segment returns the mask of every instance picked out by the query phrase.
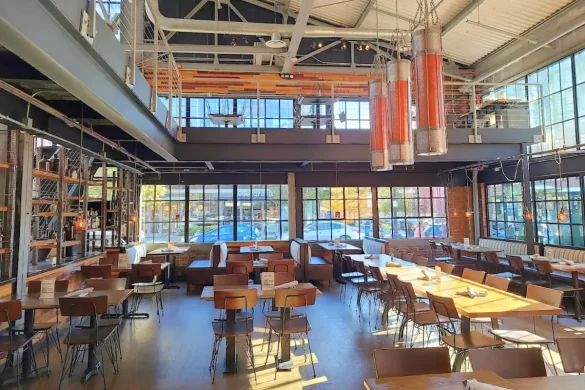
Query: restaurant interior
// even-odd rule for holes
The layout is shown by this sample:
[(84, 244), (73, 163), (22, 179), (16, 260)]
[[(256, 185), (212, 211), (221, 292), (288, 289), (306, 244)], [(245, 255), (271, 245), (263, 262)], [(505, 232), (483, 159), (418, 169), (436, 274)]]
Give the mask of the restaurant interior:
[(31, 389), (154, 389), (581, 390), (585, 389), (585, 231), (585, 0), (0, 0), (0, 387)]

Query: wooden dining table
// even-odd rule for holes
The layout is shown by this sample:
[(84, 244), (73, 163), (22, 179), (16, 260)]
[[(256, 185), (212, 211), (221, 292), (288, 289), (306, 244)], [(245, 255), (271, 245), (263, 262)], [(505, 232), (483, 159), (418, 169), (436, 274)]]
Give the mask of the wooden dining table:
[[(113, 265), (112, 266), (112, 272), (117, 272), (121, 274), (122, 275), (126, 275), (132, 271), (132, 264), (128, 264), (124, 267), (120, 267), (116, 264), (115, 264)], [(170, 282), (170, 267), (171, 263), (170, 262), (166, 262), (164, 263), (160, 263), (161, 265), (161, 271), (167, 272), (166, 273), (164, 283), (165, 284), (165, 288), (168, 288), (168, 286)], [(152, 262), (146, 261), (144, 261), (139, 264), (148, 264)]]
[(502, 250), (488, 247), (472, 245), (466, 245), (457, 243), (455, 244), (451, 244), (452, 249), (457, 252), (457, 259), (461, 259), (461, 252), (471, 253), (476, 255), (476, 261), (479, 268), (481, 264), (481, 258), (484, 253), (495, 253), (502, 252)]
[(445, 374), (435, 374), (381, 378), (368, 378), (364, 380), (364, 387), (368, 390), (458, 390), (464, 389), (463, 380), (472, 379), (488, 384), (513, 390), (581, 390), (585, 389), (585, 376), (554, 376), (516, 379), (505, 379), (491, 371), (479, 371), (475, 372), (461, 372)]
[[(33, 333), (34, 325), (34, 316), (35, 310), (54, 309), (59, 308), (59, 299), (70, 293), (55, 293), (53, 298), (45, 298), (41, 299), (39, 294), (26, 295), (20, 298), (21, 304), (24, 311), (24, 330), (25, 334), (29, 334)], [(91, 297), (107, 295), (108, 306), (115, 306), (122, 305), (123, 309), (123, 317), (128, 314), (128, 299), (134, 290), (127, 289), (125, 290), (103, 290), (90, 292), (87, 296)], [(29, 378), (39, 374), (50, 373), (51, 368), (48, 362), (46, 367), (40, 368), (35, 372), (31, 369), (32, 355), (33, 348), (31, 344), (24, 352), (23, 356), (22, 371), (23, 369), (22, 378)], [(98, 363), (93, 352), (93, 346), (89, 347), (87, 368), (82, 379), (86, 381), (94, 375), (99, 373)], [(18, 299), (14, 295), (11, 299)]]
[[(237, 364), (236, 343), (236, 339), (232, 336), (226, 338), (226, 353), (225, 372), (230, 373), (235, 372)], [(278, 363), (279, 369), (284, 370), (288, 370), (292, 369), (290, 345), (290, 335), (286, 334), (281, 337), (280, 359)], [(275, 299), (275, 290), (263, 290), (259, 284), (249, 284), (251, 285), (231, 286), (225, 286), (217, 287), (217, 289), (222, 291), (231, 290), (240, 290), (254, 288), (258, 291), (258, 299)], [(204, 301), (214, 301), (214, 286), (206, 286), (203, 290), (200, 299)], [(227, 310), (226, 317), (227, 324), (233, 324), (236, 320), (236, 310)], [(299, 283), (295, 289), (315, 288), (314, 284), (308, 283)], [(284, 318), (290, 318), (290, 309), (282, 309)], [(322, 292), (317, 288), (317, 296), (321, 296)]]
[(409, 267), (416, 266), (416, 264), (410, 261), (404, 260), (397, 257), (384, 254), (368, 255), (370, 254), (353, 254), (348, 256), (354, 261), (363, 262), (366, 267), (380, 267), (383, 272), (385, 272), (388, 263), (394, 263), (398, 267)]
[(345, 272), (343, 269), (343, 261), (342, 261), (344, 252), (361, 252), (362, 249), (353, 245), (345, 243), (340, 243), (337, 245), (333, 242), (317, 242), (317, 244), (321, 249), (332, 252), (333, 274), (334, 279), (339, 283), (343, 283), (344, 282), (341, 277), (341, 274)]
[[(440, 280), (434, 279), (434, 273), (429, 267), (414, 266), (397, 268), (387, 267), (385, 272), (397, 275), (400, 280), (412, 283), (414, 290), (416, 294), (425, 297), (428, 292), (442, 296), (452, 297), (461, 319), (461, 332), (466, 333), (471, 331), (471, 318), (491, 318), (492, 327), (496, 330), (499, 326), (497, 318), (520, 317), (552, 316), (562, 314), (562, 308), (552, 306), (514, 294), (471, 281), (455, 276), (442, 273)], [(487, 292), (487, 296), (471, 298), (466, 296), (458, 295), (457, 292), (465, 292), (468, 286), (479, 292)], [(456, 371), (461, 368), (463, 354), (458, 354), (454, 363)], [(427, 275), (433, 276), (432, 280), (421, 280), (422, 270), (426, 270)], [(406, 316), (405, 316), (399, 330), (401, 338), (406, 324)]]

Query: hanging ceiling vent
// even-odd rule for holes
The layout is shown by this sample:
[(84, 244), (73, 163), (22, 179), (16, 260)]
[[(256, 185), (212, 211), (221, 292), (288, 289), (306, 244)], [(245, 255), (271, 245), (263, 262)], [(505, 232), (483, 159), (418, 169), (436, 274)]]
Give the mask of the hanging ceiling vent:
[(266, 42), (265, 44), (267, 47), (276, 49), (285, 48), (287, 45), (286, 41), (282, 40), (279, 32), (276, 32), (272, 33), (271, 39)]

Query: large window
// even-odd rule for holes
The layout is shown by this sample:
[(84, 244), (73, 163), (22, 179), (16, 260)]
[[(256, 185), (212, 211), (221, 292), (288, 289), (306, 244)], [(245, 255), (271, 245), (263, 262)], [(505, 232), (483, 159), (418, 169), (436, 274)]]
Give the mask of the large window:
[(367, 99), (362, 101), (339, 101), (335, 103), (335, 129), (359, 129), (370, 130), (370, 117), (369, 102)]
[(441, 187), (378, 187), (379, 237), (387, 239), (412, 238), (439, 238), (448, 236), (446, 213), (446, 205), (445, 188)]
[(162, 242), (184, 242), (185, 210), (185, 186), (179, 185), (174, 186), (158, 185), (147, 185), (142, 186), (141, 227), (142, 232), (140, 237), (144, 237), (144, 241), (157, 243)]
[(358, 239), (368, 236), (373, 236), (372, 191), (370, 187), (308, 187), (303, 189), (303, 238), (307, 240)]
[(229, 241), (274, 240), (287, 240), (289, 236), (288, 225), (288, 187), (284, 185), (201, 185), (181, 186), (165, 186), (143, 185), (142, 190), (142, 202), (141, 209), (142, 229), (141, 236), (145, 242), (155, 243), (160, 242), (214, 242), (218, 240)]
[[(551, 179), (534, 181), (533, 186), (533, 190), (536, 214), (535, 218), (537, 241), (543, 244), (563, 245), (572, 246), (584, 246), (581, 186), (581, 177), (574, 177)], [(563, 208), (567, 217), (565, 221), (559, 221), (558, 215)]]
[(518, 240), (525, 240), (524, 209), (522, 195), (522, 185), (518, 182), (514, 183), (507, 183), (487, 186), (487, 214), (488, 228), (490, 237)]

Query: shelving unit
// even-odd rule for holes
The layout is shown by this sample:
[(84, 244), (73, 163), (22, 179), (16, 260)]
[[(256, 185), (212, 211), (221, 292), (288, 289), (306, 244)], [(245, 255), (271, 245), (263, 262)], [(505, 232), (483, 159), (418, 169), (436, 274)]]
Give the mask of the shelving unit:
[(16, 204), (17, 157), (18, 143), (16, 131), (9, 131), (0, 133), (0, 235), (0, 280), (7, 280), (16, 276), (13, 274), (12, 251), (14, 244), (15, 209), (14, 205)]

